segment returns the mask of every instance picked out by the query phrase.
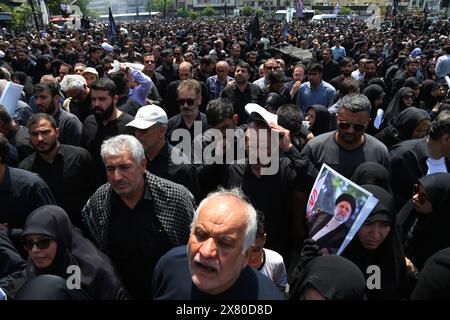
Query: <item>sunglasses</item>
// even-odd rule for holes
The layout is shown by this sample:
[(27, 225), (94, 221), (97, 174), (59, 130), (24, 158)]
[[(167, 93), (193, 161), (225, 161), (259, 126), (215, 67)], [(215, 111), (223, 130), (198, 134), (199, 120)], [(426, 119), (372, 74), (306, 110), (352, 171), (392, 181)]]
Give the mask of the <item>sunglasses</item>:
[(366, 125), (364, 124), (345, 122), (347, 121), (339, 121), (338, 124), (339, 129), (344, 130), (348, 130), (352, 126), (355, 131), (362, 132), (366, 127)]
[(406, 97), (405, 95), (403, 99), (408, 100), (414, 100), (414, 96), (408, 95)]
[(197, 99), (197, 98), (193, 99), (177, 99), (178, 105), (182, 106), (183, 105), (186, 103), (189, 106), (195, 105), (194, 104)]
[(427, 200), (428, 202), (428, 197), (425, 193), (421, 192), (419, 184), (414, 184), (414, 195), (417, 194), (418, 194), (418, 200), (420, 204), (424, 204)]
[(155, 61), (144, 61), (145, 64), (151, 64), (155, 63)]
[(38, 249), (47, 249), (53, 239), (51, 238), (44, 238), (46, 239), (41, 239), (37, 241), (30, 240), (24, 239), (22, 242), (26, 250), (31, 251), (35, 245), (36, 245)]

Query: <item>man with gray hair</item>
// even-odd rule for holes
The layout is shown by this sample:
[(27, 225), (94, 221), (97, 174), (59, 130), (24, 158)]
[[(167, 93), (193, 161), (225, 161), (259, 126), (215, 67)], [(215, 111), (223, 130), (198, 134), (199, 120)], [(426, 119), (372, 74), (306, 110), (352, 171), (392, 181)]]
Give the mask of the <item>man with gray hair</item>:
[(66, 75), (61, 82), (60, 86), (62, 91), (65, 92), (68, 98), (64, 101), (63, 106), (64, 109), (77, 116), (79, 120), (83, 123), (86, 118), (91, 114), (91, 105), (90, 90), (84, 77), (80, 75)]
[(319, 171), (323, 163), (325, 163), (349, 179), (356, 169), (361, 163), (368, 162), (376, 162), (382, 165), (389, 170), (390, 168), (390, 160), (387, 148), (379, 141), (375, 138), (365, 133), (370, 120), (371, 104), (367, 97), (358, 93), (345, 95), (340, 101), (338, 111), (336, 115), (337, 130), (320, 135), (310, 140), (301, 153), (306, 155)]
[(151, 297), (151, 283), (154, 268), (159, 258), (172, 248), (186, 243), (189, 235), (189, 228), (194, 211), (194, 199), (191, 193), (184, 187), (156, 176), (146, 171), (147, 162), (143, 146), (135, 137), (128, 135), (118, 135), (103, 142), (101, 149), (101, 155), (106, 168), (108, 183), (100, 187), (89, 200), (82, 211), (82, 218), (86, 237), (91, 239), (98, 248), (109, 256), (115, 264), (128, 291), (134, 299), (147, 299)]
[(161, 258), (156, 267), (153, 282), (153, 298), (160, 300), (199, 300), (216, 299), (239, 300), (280, 300), (284, 298), (273, 282), (248, 265), (251, 247), (255, 245), (255, 237), (257, 229), (257, 217), (256, 210), (244, 197), (242, 191), (237, 189), (219, 191), (211, 194), (201, 202), (194, 215), (188, 245), (174, 248)]

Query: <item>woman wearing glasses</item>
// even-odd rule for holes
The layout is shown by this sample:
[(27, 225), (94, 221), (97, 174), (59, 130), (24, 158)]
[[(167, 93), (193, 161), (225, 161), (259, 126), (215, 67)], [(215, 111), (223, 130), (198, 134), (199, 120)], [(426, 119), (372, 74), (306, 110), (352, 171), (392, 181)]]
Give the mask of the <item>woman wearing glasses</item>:
[[(91, 242), (84, 238), (78, 230), (73, 227), (65, 211), (60, 207), (53, 205), (45, 205), (33, 211), (28, 217), (25, 224), (23, 235), (23, 244), (29, 255), (25, 273), (26, 283), (17, 296), (30, 298), (39, 296), (39, 292), (28, 292), (37, 286), (30, 283), (37, 277), (43, 275), (53, 275), (61, 278), (75, 286), (78, 296), (81, 291), (86, 299), (96, 299), (109, 300), (126, 298), (125, 290), (108, 257), (99, 251)], [(81, 288), (76, 288), (77, 279), (79, 281)], [(79, 275), (79, 279), (73, 277)]]
[(448, 231), (450, 220), (449, 210), (450, 206), (450, 173), (436, 173), (420, 178), (415, 186), (412, 199), (406, 203), (399, 213), (398, 220), (403, 232), (405, 251), (406, 255), (419, 270), (422, 268), (426, 260), (432, 255), (440, 250), (450, 246), (450, 235)]
[(403, 87), (397, 92), (388, 106), (385, 113), (381, 127), (383, 128), (389, 125), (401, 112), (407, 108), (414, 106), (415, 95), (413, 89), (407, 87)]

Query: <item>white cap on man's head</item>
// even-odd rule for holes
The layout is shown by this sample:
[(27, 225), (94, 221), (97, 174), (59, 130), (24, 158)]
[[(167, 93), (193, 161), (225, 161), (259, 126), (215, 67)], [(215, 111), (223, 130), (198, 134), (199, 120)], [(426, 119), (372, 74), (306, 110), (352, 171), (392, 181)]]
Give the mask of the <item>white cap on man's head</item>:
[(275, 114), (271, 113), (261, 106), (255, 103), (249, 103), (245, 106), (245, 110), (249, 115), (249, 120), (259, 120), (264, 121), (269, 127), (271, 123), (278, 124), (278, 116)]
[(82, 75), (86, 73), (90, 73), (96, 75), (98, 77), (99, 75), (96, 69), (91, 67), (88, 67), (84, 69), (82, 73)]
[(125, 125), (132, 127), (139, 129), (143, 129), (141, 130), (147, 129), (157, 123), (166, 124), (168, 123), (167, 113), (160, 107), (156, 105), (147, 105), (140, 108), (137, 112), (134, 120)]

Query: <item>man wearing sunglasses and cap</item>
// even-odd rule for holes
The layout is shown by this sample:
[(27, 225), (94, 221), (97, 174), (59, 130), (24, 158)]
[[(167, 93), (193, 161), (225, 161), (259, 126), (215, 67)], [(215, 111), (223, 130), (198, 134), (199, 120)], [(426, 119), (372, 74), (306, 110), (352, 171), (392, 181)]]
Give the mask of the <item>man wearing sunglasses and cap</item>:
[(365, 133), (370, 120), (371, 104), (367, 97), (361, 94), (347, 94), (340, 100), (339, 107), (337, 114), (337, 130), (320, 135), (312, 139), (305, 147), (302, 152), (308, 157), (319, 171), (323, 163), (325, 163), (347, 178), (351, 177), (353, 173), (360, 164), (366, 162), (376, 162), (382, 165), (389, 170), (390, 168), (390, 160), (388, 150), (383, 144), (373, 137)]

